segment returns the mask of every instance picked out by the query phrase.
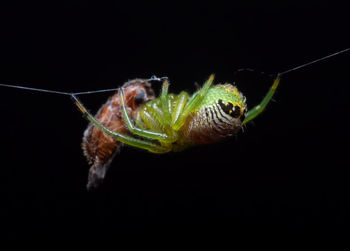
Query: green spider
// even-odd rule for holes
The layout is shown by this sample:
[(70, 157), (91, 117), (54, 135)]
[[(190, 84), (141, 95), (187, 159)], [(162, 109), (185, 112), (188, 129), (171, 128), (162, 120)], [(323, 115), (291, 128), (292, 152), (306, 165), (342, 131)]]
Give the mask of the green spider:
[[(281, 76), (343, 53), (350, 51), (350, 47), (323, 57), (278, 73), (272, 85), (260, 104), (259, 104), (248, 112), (244, 97), (233, 84), (223, 84), (213, 85), (214, 75), (210, 76), (201, 89), (196, 92), (191, 96), (184, 91), (177, 95), (168, 93), (169, 83), (165, 77), (160, 97), (155, 98), (149, 83), (144, 79), (135, 79), (124, 84), (122, 88), (118, 88), (81, 92), (66, 92), (28, 87), (17, 85), (0, 84), (0, 87), (7, 87), (66, 96), (71, 97), (80, 110), (91, 123), (85, 131), (82, 145), (86, 156), (91, 165), (88, 181), (87, 188), (97, 187), (103, 180), (109, 165), (121, 146), (120, 142), (131, 146), (147, 150), (154, 153), (166, 153), (172, 151), (182, 151), (188, 147), (196, 145), (214, 143), (237, 133), (242, 126), (256, 117), (265, 109), (275, 92), (279, 84)], [(78, 99), (78, 95), (106, 92), (120, 90), (108, 100), (100, 109), (95, 118), (86, 109)], [(114, 131), (102, 124), (110, 125), (112, 121)], [(148, 80), (162, 80), (152, 78)]]
[(279, 74), (274, 81), (268, 92), (259, 105), (248, 111), (245, 101), (245, 97), (241, 94), (235, 86), (227, 83), (223, 84), (213, 85), (214, 75), (212, 74), (200, 90), (196, 92), (191, 96), (184, 91), (177, 95), (168, 93), (169, 84), (167, 79), (163, 83), (160, 97), (147, 102), (138, 112), (134, 121), (129, 117), (125, 103), (125, 96), (122, 88), (120, 88), (120, 97), (123, 117), (126, 125), (132, 135), (125, 135), (111, 130), (106, 127), (90, 114), (78, 99), (73, 95), (75, 102), (79, 109), (92, 123), (106, 134), (127, 145), (147, 150), (151, 152), (160, 154), (172, 151), (181, 151), (191, 146), (196, 145), (214, 143), (234, 134), (245, 124), (259, 115), (270, 101), (278, 86), (280, 79)]

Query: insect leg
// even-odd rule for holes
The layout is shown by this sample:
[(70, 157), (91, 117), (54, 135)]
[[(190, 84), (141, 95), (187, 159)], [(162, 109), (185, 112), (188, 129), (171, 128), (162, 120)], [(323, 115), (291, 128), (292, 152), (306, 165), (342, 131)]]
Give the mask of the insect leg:
[(214, 75), (212, 74), (201, 89), (200, 91), (195, 94), (193, 95), (195, 95), (186, 105), (183, 111), (179, 116), (173, 125), (173, 129), (177, 131), (178, 130), (181, 128), (187, 118), (190, 113), (200, 105), (208, 90), (212, 84), (214, 79)]
[(249, 111), (248, 112), (242, 124), (243, 125), (256, 117), (262, 112), (270, 101), (276, 90), (279, 84), (280, 80), (280, 75), (278, 75), (274, 81), (273, 85), (270, 88), (268, 92), (261, 102), (261, 103), (254, 107)]
[(89, 113), (79, 100), (73, 95), (72, 96), (72, 97), (80, 111), (82, 112), (82, 114), (86, 116), (88, 120), (101, 130), (108, 135), (125, 144), (139, 148), (147, 150), (154, 153), (162, 153), (169, 152), (171, 149), (147, 141), (134, 138), (130, 136), (121, 134), (117, 132), (112, 131), (103, 125)]

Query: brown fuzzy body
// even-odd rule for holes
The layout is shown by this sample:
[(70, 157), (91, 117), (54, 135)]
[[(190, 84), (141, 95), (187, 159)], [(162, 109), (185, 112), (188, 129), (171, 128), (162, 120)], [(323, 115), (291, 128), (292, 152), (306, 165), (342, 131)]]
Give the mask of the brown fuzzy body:
[[(110, 164), (114, 157), (120, 150), (122, 146), (122, 143), (107, 135), (91, 123), (90, 123), (84, 133), (82, 145), (85, 155), (91, 165), (89, 172), (88, 184), (87, 185), (88, 189), (96, 187), (101, 183)], [(136, 79), (126, 83), (122, 86), (126, 99), (126, 104), (129, 116), (133, 120), (135, 119), (140, 107), (150, 100), (154, 99), (154, 93), (151, 88), (151, 84), (145, 80), (140, 79)], [(122, 116), (122, 112), (120, 104), (120, 97), (119, 92), (117, 92), (107, 100), (107, 102), (100, 108), (95, 117), (105, 126), (111, 130), (124, 134), (128, 134), (129, 132), (125, 124)]]

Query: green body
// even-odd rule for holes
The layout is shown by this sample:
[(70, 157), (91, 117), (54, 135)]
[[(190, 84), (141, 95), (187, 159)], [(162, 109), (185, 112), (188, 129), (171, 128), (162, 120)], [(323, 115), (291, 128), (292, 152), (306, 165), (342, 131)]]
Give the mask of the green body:
[(239, 92), (237, 88), (230, 84), (225, 84), (212, 86), (214, 75), (211, 75), (202, 88), (190, 97), (185, 91), (177, 95), (173, 94), (168, 94), (168, 82), (164, 80), (161, 96), (146, 103), (139, 111), (137, 118), (133, 122), (129, 117), (125, 104), (125, 97), (122, 88), (120, 94), (124, 120), (128, 128), (131, 133), (140, 137), (135, 137), (114, 132), (105, 127), (90, 114), (86, 110), (82, 104), (78, 101), (76, 103), (82, 113), (86, 115), (89, 120), (104, 132), (125, 144), (144, 149), (156, 153), (165, 153), (171, 151), (180, 151), (192, 145), (205, 144), (216, 142), (234, 134), (246, 123), (262, 112), (271, 99), (279, 83), (279, 77), (277, 77), (269, 91), (261, 103), (248, 112), (246, 106), (244, 96)]

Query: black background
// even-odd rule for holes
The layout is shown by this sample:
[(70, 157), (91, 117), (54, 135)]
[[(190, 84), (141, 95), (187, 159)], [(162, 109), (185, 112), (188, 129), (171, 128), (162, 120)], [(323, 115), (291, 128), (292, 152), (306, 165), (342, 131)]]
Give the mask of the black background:
[[(1, 230), (6, 238), (15, 239), (31, 238), (44, 239), (114, 237), (119, 233), (168, 232), (194, 235), (203, 232), (218, 233), (231, 238), (243, 239), (247, 245), (284, 239), (294, 241), (315, 239), (325, 241), (345, 238), (348, 232), (350, 203), (349, 197), (348, 152), (349, 62), (349, 52), (283, 76), (273, 102), (263, 114), (236, 136), (220, 144), (196, 147), (180, 153), (157, 155), (128, 147), (115, 159), (104, 183), (97, 191), (86, 192), (88, 166), (80, 148), (82, 134), (87, 124), (68, 97), (6, 88), (0, 88), (1, 132)], [(343, 49), (350, 45), (348, 12), (346, 6), (334, 1), (237, 1), (224, 3), (172, 4), (161, 2), (156, 3), (77, 1), (17, 2), (0, 5), (0, 82), (63, 91), (83, 91), (117, 87), (127, 80), (135, 78), (147, 78), (153, 75), (169, 77), (172, 92), (195, 91), (195, 82), (202, 84), (211, 73), (216, 73), (216, 82), (234, 82), (247, 97), (249, 108), (258, 103), (274, 80), (267, 75), (252, 72), (234, 73), (238, 68), (249, 68), (274, 74)], [(84, 104), (94, 113), (110, 94), (95, 94), (82, 97)]]

